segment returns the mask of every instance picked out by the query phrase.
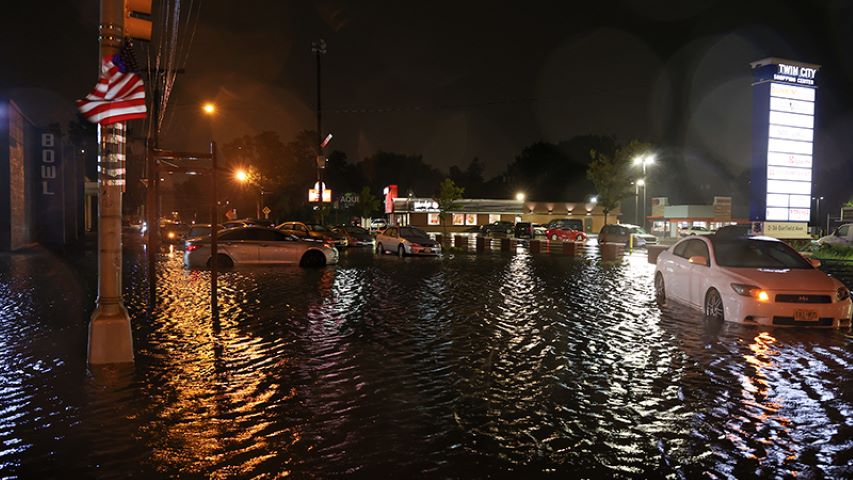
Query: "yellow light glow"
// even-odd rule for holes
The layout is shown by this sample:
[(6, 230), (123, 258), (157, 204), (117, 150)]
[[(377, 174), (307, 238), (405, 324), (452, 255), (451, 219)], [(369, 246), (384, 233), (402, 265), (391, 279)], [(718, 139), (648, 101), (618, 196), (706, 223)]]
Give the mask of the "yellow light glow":
[(763, 290), (760, 290), (757, 295), (757, 299), (762, 302), (768, 302), (769, 300), (769, 296), (767, 292)]
[(248, 181), (249, 177), (248, 173), (244, 170), (242, 169), (237, 169), (234, 174), (234, 178), (238, 181), (242, 183), (244, 183)]
[(525, 197), (525, 194), (521, 192), (520, 192), (516, 194), (516, 200), (519, 201), (524, 201)]
[(206, 102), (202, 107), (202, 111), (203, 110), (205, 114), (212, 115), (216, 110), (216, 105), (210, 102)]

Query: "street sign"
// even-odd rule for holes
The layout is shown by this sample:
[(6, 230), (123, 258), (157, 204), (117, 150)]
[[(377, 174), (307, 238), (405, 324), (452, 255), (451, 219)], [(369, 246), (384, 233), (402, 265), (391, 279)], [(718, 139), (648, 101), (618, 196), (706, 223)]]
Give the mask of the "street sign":
[(265, 206), (262, 210), (263, 213), (265, 217), (265, 219), (268, 219), (271, 212), (271, 210), (269, 207)]

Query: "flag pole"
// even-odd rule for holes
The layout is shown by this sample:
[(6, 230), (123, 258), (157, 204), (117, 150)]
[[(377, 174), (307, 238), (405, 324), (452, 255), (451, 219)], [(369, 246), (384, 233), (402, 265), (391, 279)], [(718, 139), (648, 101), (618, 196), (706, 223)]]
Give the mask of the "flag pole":
[[(95, 309), (89, 323), (88, 360), (89, 365), (131, 363), (134, 359), (129, 315), (124, 305), (122, 295), (122, 250), (121, 233), (122, 195), (125, 179), (123, 168), (126, 137), (124, 121), (113, 124), (98, 127), (98, 215), (98, 295)], [(123, 37), (124, 0), (100, 0), (99, 47), (99, 68), (104, 57), (118, 53)]]

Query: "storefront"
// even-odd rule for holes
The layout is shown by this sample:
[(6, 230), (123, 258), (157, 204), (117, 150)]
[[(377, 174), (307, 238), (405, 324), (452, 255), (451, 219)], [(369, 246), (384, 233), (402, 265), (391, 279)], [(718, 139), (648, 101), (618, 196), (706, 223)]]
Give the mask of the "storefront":
[[(513, 200), (473, 199), (461, 199), (456, 202), (456, 207), (448, 213), (446, 225), (442, 225), (437, 203), (431, 198), (393, 198), (393, 212), (389, 214), (389, 220), (392, 224), (416, 226), (430, 232), (442, 230), (446, 227), (449, 232), (463, 232), (480, 226), (498, 221), (517, 222), (527, 222), (544, 225), (555, 219), (577, 219), (583, 222), (584, 228), (588, 233), (597, 233), (604, 224), (604, 215), (602, 210), (596, 203), (572, 202), (537, 202)], [(619, 210), (608, 213), (608, 223), (616, 223), (619, 214)]]

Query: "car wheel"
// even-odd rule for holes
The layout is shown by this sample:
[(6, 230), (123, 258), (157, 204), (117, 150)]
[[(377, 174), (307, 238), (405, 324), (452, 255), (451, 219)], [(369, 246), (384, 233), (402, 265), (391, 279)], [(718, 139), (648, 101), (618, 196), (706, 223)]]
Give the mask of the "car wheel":
[(300, 261), (300, 266), (305, 267), (320, 267), (325, 266), (326, 262), (325, 254), (315, 250), (308, 250), (302, 257)]
[(706, 320), (715, 323), (719, 323), (724, 321), (724, 311), (722, 299), (719, 293), (716, 289), (712, 288), (706, 294), (704, 311)]
[(659, 306), (665, 306), (666, 302), (665, 284), (663, 276), (659, 271), (655, 277), (654, 285), (655, 289), (655, 300)]
[(552, 234), (551, 239), (553, 241), (557, 241), (558, 237), (556, 234)]
[(384, 254), (382, 243), (377, 243), (376, 252), (376, 253), (380, 255)]
[(233, 268), (234, 264), (231, 258), (224, 254), (217, 254), (216, 258), (211, 257), (207, 263), (208, 269), (215, 263), (217, 269), (228, 269)]
[(401, 243), (398, 247), (398, 256), (402, 258), (403, 257), (405, 256), (405, 249), (403, 245)]

